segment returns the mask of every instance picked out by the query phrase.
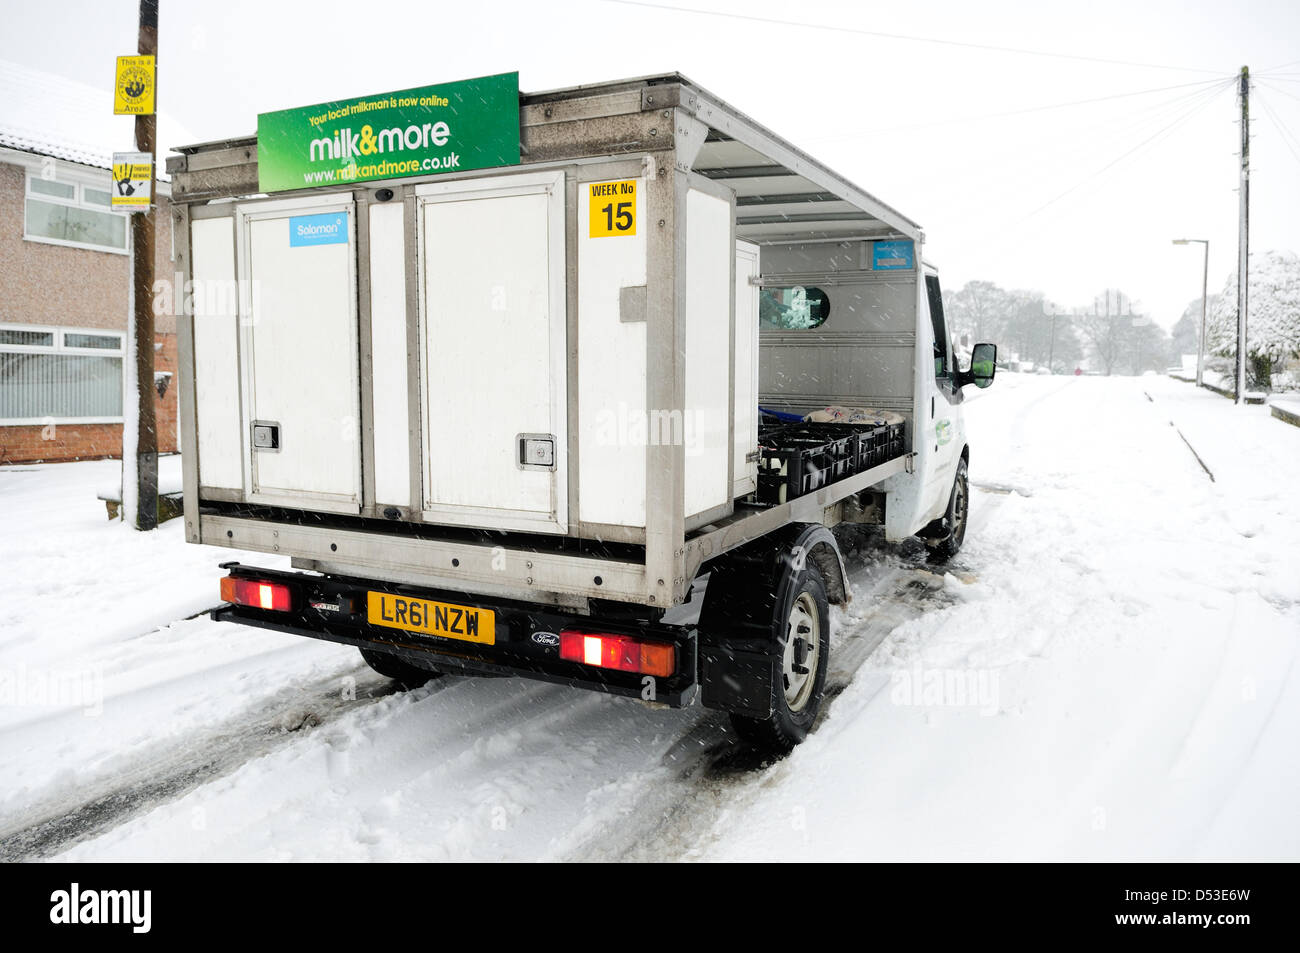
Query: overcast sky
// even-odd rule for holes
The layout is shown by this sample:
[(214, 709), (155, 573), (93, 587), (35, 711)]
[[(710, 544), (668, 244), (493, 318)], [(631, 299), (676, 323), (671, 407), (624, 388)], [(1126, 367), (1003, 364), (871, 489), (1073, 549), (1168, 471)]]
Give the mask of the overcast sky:
[[(1228, 80), (1244, 65), (1263, 75), (1252, 93), (1252, 249), (1300, 249), (1300, 138), (1289, 145), (1274, 120), (1300, 137), (1300, 2), (1090, 2), (1056, 10), (1052, 4), (995, 2), (866, 3), (675, 0), (662, 9), (600, 0), (555, 3), (478, 0), (470, 3), (199, 0), (161, 0), (159, 105), (201, 140), (252, 133), (258, 112), (513, 70), (528, 91), (676, 70), (685, 74), (924, 225), (927, 251), (949, 291), (974, 278), (1041, 291), (1063, 305), (1084, 305), (1104, 287), (1119, 286), (1168, 327), (1200, 290), (1200, 247), (1174, 247), (1171, 238), (1209, 238), (1211, 292), (1223, 284), (1236, 259), (1238, 110)], [(19, 4), (8, 0), (0, 56), (87, 83), (111, 85), (113, 56), (135, 52), (136, 4), (130, 0), (64, 0)], [(1007, 47), (1057, 55), (988, 50), (979, 46)]]

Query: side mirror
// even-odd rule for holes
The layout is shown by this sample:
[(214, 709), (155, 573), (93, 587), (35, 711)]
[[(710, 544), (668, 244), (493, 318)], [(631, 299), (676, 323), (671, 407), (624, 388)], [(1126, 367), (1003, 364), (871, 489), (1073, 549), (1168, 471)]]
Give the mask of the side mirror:
[(981, 388), (987, 388), (993, 381), (996, 369), (997, 345), (989, 343), (981, 343), (974, 346), (972, 354), (970, 369), (958, 373), (956, 382), (959, 387), (972, 383)]

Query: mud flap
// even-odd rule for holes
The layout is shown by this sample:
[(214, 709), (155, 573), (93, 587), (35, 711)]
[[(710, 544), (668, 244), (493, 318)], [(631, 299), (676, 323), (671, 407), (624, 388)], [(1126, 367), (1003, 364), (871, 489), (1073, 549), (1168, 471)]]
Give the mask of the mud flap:
[(701, 703), (706, 707), (761, 719), (769, 718), (775, 709), (774, 696), (779, 658), (769, 652), (740, 650), (732, 647), (724, 641), (718, 644), (700, 646)]

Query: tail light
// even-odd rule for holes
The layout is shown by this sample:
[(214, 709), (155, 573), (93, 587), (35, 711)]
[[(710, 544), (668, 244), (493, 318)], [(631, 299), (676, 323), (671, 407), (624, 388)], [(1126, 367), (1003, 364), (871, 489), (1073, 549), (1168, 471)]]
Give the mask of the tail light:
[(644, 641), (632, 636), (617, 634), (584, 632), (565, 630), (560, 633), (560, 655), (562, 659), (596, 667), (665, 677), (673, 675), (675, 667), (675, 648), (672, 644)]
[(287, 584), (229, 576), (220, 579), (220, 596), (223, 601), (256, 608), (280, 611), (290, 611), (292, 607), (292, 593)]

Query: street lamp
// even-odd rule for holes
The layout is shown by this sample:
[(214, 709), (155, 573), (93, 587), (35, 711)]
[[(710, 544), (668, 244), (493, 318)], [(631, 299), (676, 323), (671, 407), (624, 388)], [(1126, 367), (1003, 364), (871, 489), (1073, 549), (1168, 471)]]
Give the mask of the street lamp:
[(1201, 243), (1204, 247), (1203, 284), (1201, 316), (1201, 326), (1198, 341), (1198, 348), (1196, 378), (1197, 387), (1203, 386), (1203, 371), (1206, 325), (1206, 313), (1208, 278), (1208, 240), (1192, 239), (1179, 239), (1172, 242), (1176, 245), (1186, 245), (1194, 243)]

